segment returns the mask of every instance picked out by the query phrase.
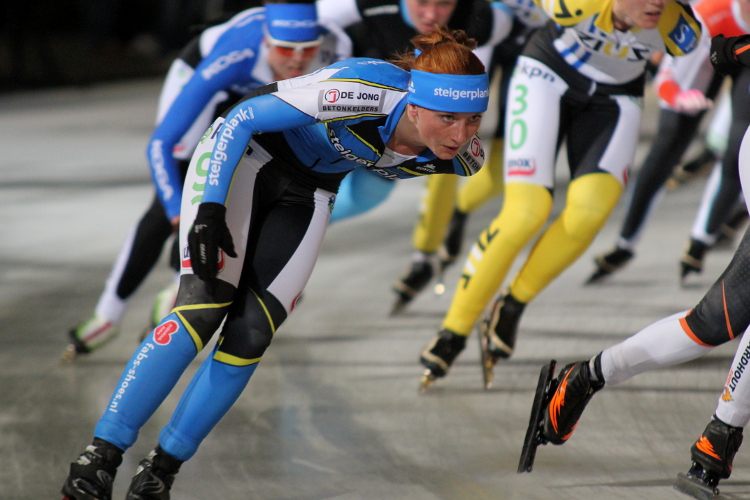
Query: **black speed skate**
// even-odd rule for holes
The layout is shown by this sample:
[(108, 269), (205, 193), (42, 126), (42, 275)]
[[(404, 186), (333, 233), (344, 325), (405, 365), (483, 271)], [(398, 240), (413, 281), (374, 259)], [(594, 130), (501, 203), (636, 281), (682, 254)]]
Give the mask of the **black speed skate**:
[(714, 416), (700, 437), (691, 448), (692, 465), (687, 474), (679, 474), (675, 485), (675, 489), (700, 500), (720, 499), (718, 486), (719, 480), (727, 478), (731, 475), (733, 460), (743, 440), (742, 428), (729, 426)]
[(438, 251), (438, 259), (437, 282), (434, 288), (435, 295), (441, 295), (445, 292), (444, 278), (444, 274), (447, 268), (454, 264), (460, 254), (464, 237), (464, 232), (468, 214), (455, 209), (449, 224), (446, 237)]
[(696, 157), (681, 165), (675, 167), (671, 176), (667, 181), (666, 185), (668, 189), (675, 189), (699, 177), (707, 174), (713, 166), (717, 158), (715, 154), (709, 148), (704, 148)]
[(392, 308), (391, 315), (398, 314), (428, 285), (434, 274), (434, 266), (430, 258), (420, 261), (413, 261), (409, 270), (402, 278), (393, 285), (393, 290), (397, 295), (397, 299)]
[(541, 370), (532, 407), (529, 423), (524, 441), (517, 473), (532, 472), (537, 447), (548, 442), (543, 433), (543, 423), (544, 413), (549, 403), (550, 399), (556, 388), (558, 382), (553, 378), (556, 365), (556, 360), (552, 360), (546, 365)]
[(170, 492), (175, 476), (183, 462), (172, 457), (162, 450), (160, 445), (141, 461), (132, 480), (125, 500), (170, 500)]
[(61, 355), (63, 361), (72, 361), (81, 356), (89, 353), (113, 339), (119, 334), (119, 325), (98, 314), (94, 314), (81, 324), (68, 331), (69, 344)]
[(719, 248), (730, 248), (734, 242), (739, 232), (748, 220), (748, 212), (746, 207), (743, 203), (734, 210), (727, 221), (722, 227), (716, 241), (712, 246), (712, 249)]
[(96, 438), (94, 440), (70, 467), (70, 472), (60, 492), (64, 495), (63, 500), (112, 500), (112, 489), (117, 470), (122, 461), (123, 450), (106, 441)]
[(560, 372), (556, 379), (552, 379), (556, 363), (553, 359), (549, 364), (542, 369), (531, 413), (530, 420), (518, 469), (518, 473), (531, 472), (537, 446), (549, 443), (557, 445), (563, 444), (571, 437), (586, 406), (595, 393), (604, 386), (600, 373), (597, 381), (592, 380), (589, 361), (579, 361), (566, 365)]
[(586, 285), (599, 283), (605, 278), (623, 267), (634, 257), (634, 253), (629, 250), (616, 247), (609, 251), (594, 258), (597, 268), (588, 279), (585, 283)]
[(438, 378), (445, 377), (456, 358), (465, 347), (467, 337), (463, 335), (459, 335), (448, 329), (443, 329), (437, 335), (426, 349), (422, 353), (420, 357), (420, 361), (426, 368), (420, 383), (420, 392), (424, 392)]
[(491, 387), (494, 377), (493, 370), (499, 359), (508, 359), (513, 353), (516, 341), (518, 326), (526, 304), (519, 301), (509, 292), (500, 297), (494, 302), (489, 314), (479, 323), (480, 349), (485, 389)]
[(701, 274), (703, 267), (703, 261), (709, 246), (701, 241), (691, 238), (684, 253), (680, 259), (680, 275), (681, 283), (684, 284), (687, 277), (690, 273)]

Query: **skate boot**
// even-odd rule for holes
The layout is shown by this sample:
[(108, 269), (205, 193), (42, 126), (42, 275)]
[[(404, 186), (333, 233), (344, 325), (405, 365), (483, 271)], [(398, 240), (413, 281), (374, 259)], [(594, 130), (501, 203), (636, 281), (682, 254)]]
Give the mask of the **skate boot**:
[(456, 358), (465, 347), (467, 336), (459, 335), (448, 329), (443, 329), (437, 335), (431, 343), (422, 353), (420, 357), (420, 361), (426, 368), (421, 380), (420, 387), (420, 392), (424, 392), (438, 378), (444, 377), (449, 370)]
[(397, 295), (397, 299), (392, 308), (391, 315), (399, 313), (428, 285), (434, 274), (434, 267), (432, 254), (423, 260), (414, 260), (408, 272), (398, 281), (392, 286)]
[(743, 206), (734, 211), (730, 216), (726, 223), (722, 227), (716, 241), (712, 247), (712, 248), (730, 248), (741, 228), (748, 221), (748, 213), (746, 208), (743, 203)]
[(588, 279), (585, 283), (585, 285), (599, 283), (606, 277), (625, 266), (634, 256), (633, 252), (629, 250), (620, 248), (616, 246), (608, 252), (595, 257), (594, 261), (597, 267), (595, 271)]
[(111, 500), (113, 483), (118, 467), (122, 461), (123, 450), (106, 441), (95, 438), (92, 444), (87, 447), (84, 453), (80, 455), (76, 462), (70, 464), (70, 473), (63, 486), (61, 492), (64, 496), (63, 500)]
[(141, 461), (132, 480), (126, 496), (126, 500), (170, 500), (170, 492), (175, 476), (183, 462), (172, 457), (162, 450), (160, 445)]
[(558, 445), (564, 444), (571, 436), (586, 406), (595, 393), (604, 386), (603, 377), (598, 373), (596, 380), (592, 379), (589, 361), (578, 361), (565, 366), (557, 376), (557, 387), (552, 395), (547, 409), (544, 414), (543, 431), (546, 439), (553, 444)]
[(169, 315), (174, 307), (179, 287), (177, 283), (172, 283), (158, 293), (155, 299), (150, 316), (149, 325), (142, 333), (138, 342), (142, 342), (149, 333), (154, 330), (159, 323), (168, 315)]
[(495, 301), (489, 313), (479, 324), (478, 331), (480, 338), (480, 350), (485, 388), (491, 387), (494, 377), (493, 370), (499, 359), (507, 359), (513, 354), (519, 322), (526, 305), (513, 297), (511, 293), (507, 292)]
[(711, 421), (698, 439), (691, 448), (692, 465), (687, 474), (679, 473), (675, 489), (699, 499), (708, 499), (719, 495), (718, 482), (722, 479), (726, 479), (731, 475), (733, 460), (743, 440), (743, 429), (725, 424), (714, 415)]
[(691, 239), (684, 253), (680, 259), (680, 275), (681, 283), (684, 283), (688, 275), (692, 273), (700, 274), (702, 271), (705, 254), (709, 247), (704, 243), (698, 240), (690, 238)]
[(705, 175), (712, 167), (717, 159), (715, 153), (708, 148), (706, 148), (694, 158), (683, 164), (675, 167), (671, 176), (667, 181), (666, 186), (669, 189), (675, 189), (686, 184), (700, 176)]
[(86, 321), (68, 332), (70, 343), (66, 348), (62, 354), (63, 361), (72, 361), (80, 355), (89, 353), (95, 349), (105, 344), (114, 338), (119, 334), (119, 325), (101, 316), (95, 314)]
[(465, 226), (468, 216), (468, 214), (455, 209), (449, 224), (447, 234), (445, 239), (438, 251), (438, 262), (437, 283), (434, 289), (435, 295), (441, 295), (445, 292), (444, 275), (446, 269), (455, 263), (460, 254), (464, 237)]

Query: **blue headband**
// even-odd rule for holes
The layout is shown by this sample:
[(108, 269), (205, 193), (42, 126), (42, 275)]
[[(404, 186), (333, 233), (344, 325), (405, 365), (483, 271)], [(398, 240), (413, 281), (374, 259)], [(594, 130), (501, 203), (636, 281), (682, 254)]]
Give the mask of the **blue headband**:
[(436, 111), (477, 113), (487, 111), (489, 96), (489, 82), (487, 74), (475, 75), (438, 74), (415, 70), (411, 70), (411, 80), (409, 84), (409, 94), (407, 99), (408, 103)]
[(266, 25), (269, 35), (274, 39), (286, 41), (308, 41), (317, 39), (320, 34), (315, 4), (268, 4), (265, 6), (266, 12)]

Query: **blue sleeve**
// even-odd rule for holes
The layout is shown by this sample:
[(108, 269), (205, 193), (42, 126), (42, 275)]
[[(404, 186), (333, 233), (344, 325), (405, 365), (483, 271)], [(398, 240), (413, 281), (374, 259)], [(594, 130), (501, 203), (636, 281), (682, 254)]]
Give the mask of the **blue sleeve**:
[(242, 78), (242, 67), (247, 73), (247, 66), (243, 64), (234, 64), (218, 72), (210, 71), (204, 76), (205, 70), (219, 57), (225, 54), (224, 50), (213, 50), (197, 67), (194, 74), (184, 87), (152, 135), (147, 150), (147, 156), (153, 179), (169, 220), (180, 214), (180, 204), (183, 180), (172, 154), (173, 149), (198, 117), (214, 95), (218, 92), (226, 89)]
[(271, 94), (256, 97), (240, 102), (231, 110), (222, 124), (217, 134), (211, 157), (207, 181), (202, 201), (225, 204), (236, 168), (243, 156), (253, 134), (275, 132), (312, 125), (318, 122), (315, 118), (302, 112)]

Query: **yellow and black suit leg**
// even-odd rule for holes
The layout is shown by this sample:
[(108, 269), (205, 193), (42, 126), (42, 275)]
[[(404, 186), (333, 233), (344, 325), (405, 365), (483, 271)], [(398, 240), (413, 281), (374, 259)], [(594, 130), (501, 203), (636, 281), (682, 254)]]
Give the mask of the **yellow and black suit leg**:
[(456, 209), (465, 214), (472, 213), (493, 198), (502, 194), (504, 185), (503, 176), (503, 139), (502, 137), (492, 139), (487, 161), (478, 173), (468, 178), (458, 191), (456, 202)]
[(506, 186), (504, 204), (500, 213), (480, 235), (470, 251), (460, 277), (451, 306), (443, 323), (443, 328), (448, 329), (460, 335), (468, 335), (484, 309), (504, 280), (517, 255), (543, 226), (549, 215), (552, 205), (552, 196), (549, 189), (532, 183), (514, 182)]
[(426, 190), (420, 209), (420, 215), (413, 234), (413, 245), (415, 250), (427, 254), (432, 254), (436, 252), (443, 239), (455, 205), (456, 192), (460, 176), (449, 174), (438, 174), (427, 177)]
[(623, 189), (619, 180), (609, 173), (591, 173), (575, 179), (570, 183), (567, 194), (566, 206), (561, 214), (540, 237), (520, 271), (509, 285), (514, 297), (524, 303), (528, 303), (556, 277), (576, 260), (589, 246), (598, 232), (604, 225), (618, 201)]

